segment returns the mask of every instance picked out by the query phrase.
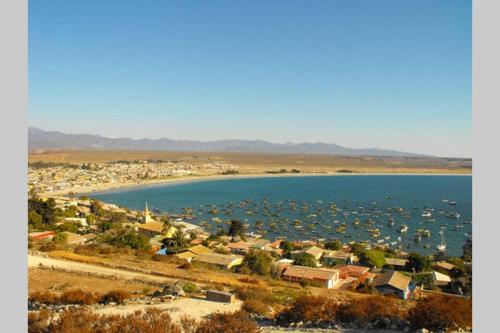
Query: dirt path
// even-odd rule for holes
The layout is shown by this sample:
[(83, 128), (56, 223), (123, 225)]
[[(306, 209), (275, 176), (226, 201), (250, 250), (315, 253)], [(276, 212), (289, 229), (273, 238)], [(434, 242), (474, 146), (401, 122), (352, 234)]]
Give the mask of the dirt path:
[(170, 301), (161, 304), (151, 305), (138, 304), (118, 306), (112, 306), (95, 310), (96, 313), (105, 314), (117, 314), (121, 315), (126, 314), (130, 314), (138, 310), (144, 310), (147, 308), (156, 308), (168, 311), (174, 321), (178, 321), (182, 315), (187, 315), (199, 321), (201, 318), (214, 312), (233, 312), (241, 309), (242, 301), (237, 301), (233, 303), (227, 303), (215, 302), (202, 299), (192, 298), (181, 298), (179, 299)]
[(40, 264), (46, 267), (51, 267), (58, 268), (70, 271), (83, 272), (104, 276), (110, 276), (127, 280), (139, 280), (150, 281), (158, 283), (166, 283), (173, 282), (176, 280), (157, 276), (123, 270), (104, 267), (96, 265), (75, 262), (49, 258), (40, 257), (31, 255), (28, 255), (28, 267), (39, 267)]

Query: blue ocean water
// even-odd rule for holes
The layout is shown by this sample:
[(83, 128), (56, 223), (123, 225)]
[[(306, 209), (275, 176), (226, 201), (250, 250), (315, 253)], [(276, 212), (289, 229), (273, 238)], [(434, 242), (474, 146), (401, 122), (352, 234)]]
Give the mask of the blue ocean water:
[[(223, 222), (233, 218), (241, 219), (248, 225), (248, 229), (272, 240), (279, 236), (291, 239), (306, 239), (337, 238), (343, 241), (370, 241), (391, 244), (401, 238), (393, 247), (402, 246), (405, 251), (414, 251), (427, 254), (436, 252), (435, 246), (442, 241), (439, 232), (442, 228), (447, 246), (446, 252), (451, 255), (461, 255), (463, 245), (467, 238), (466, 234), (472, 232), (472, 176), (409, 175), (344, 175), (334, 176), (269, 177), (261, 178), (231, 178), (219, 180), (197, 181), (189, 183), (175, 183), (92, 194), (91, 197), (141, 211), (146, 203), (157, 211), (179, 214), (189, 208), (195, 218), (189, 222), (202, 225), (209, 231), (215, 232), (221, 228), (228, 228)], [(418, 228), (431, 230), (430, 238), (423, 237), (418, 243), (413, 240)], [(370, 238), (369, 228), (379, 228), (380, 236)], [(408, 226), (408, 232), (400, 233), (398, 229), (403, 223)], [(389, 215), (394, 218), (394, 226), (388, 226)], [(449, 218), (449, 213), (458, 213), (460, 218)], [(345, 233), (337, 229), (339, 225), (345, 225)], [(454, 201), (457, 205), (451, 205), (441, 200)], [(421, 216), (426, 211), (431, 213), (430, 217)], [(353, 225), (355, 220), (361, 221), (358, 225)]]

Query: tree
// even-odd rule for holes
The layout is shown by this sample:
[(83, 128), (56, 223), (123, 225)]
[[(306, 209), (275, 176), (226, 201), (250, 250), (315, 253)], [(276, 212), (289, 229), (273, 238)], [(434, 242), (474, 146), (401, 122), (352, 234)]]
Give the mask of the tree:
[(228, 231), (228, 235), (233, 237), (238, 236), (243, 236), (244, 231), (244, 227), (243, 223), (239, 220), (233, 220), (235, 219), (231, 220), (231, 224)]
[(249, 268), (251, 271), (253, 273), (261, 275), (269, 275), (271, 269), (271, 265), (274, 259), (267, 253), (263, 251), (251, 251), (245, 255), (244, 262), (244, 266)]
[(384, 252), (383, 252), (379, 250), (367, 250), (369, 251), (364, 251), (359, 254), (359, 260), (361, 264), (367, 266), (371, 267), (376, 266), (374, 267), (381, 268), (385, 263), (385, 257)]
[(366, 251), (365, 246), (362, 245), (358, 243), (355, 243), (351, 245), (351, 250), (354, 254), (358, 256), (362, 253)]
[(316, 260), (316, 259), (313, 255), (306, 253), (300, 253), (295, 257), (294, 262), (295, 265), (309, 267), (317, 267)]
[(188, 239), (186, 237), (182, 231), (181, 229), (177, 228), (172, 237), (178, 249), (186, 247), (189, 243)]
[(176, 251), (184, 248), (189, 244), (189, 240), (186, 238), (181, 229), (177, 229), (174, 233), (171, 238), (164, 238), (162, 242), (166, 248), (168, 248), (174, 251)]
[(64, 223), (58, 226), (57, 229), (62, 232), (65, 231), (71, 232), (73, 233), (77, 233), (79, 228), (76, 224), (69, 222), (64, 222)]
[(56, 232), (56, 233), (52, 240), (55, 244), (65, 244), (67, 239), (67, 235), (63, 233), (59, 232)]
[(334, 240), (332, 241), (326, 242), (324, 246), (326, 249), (333, 250), (340, 250), (342, 247), (342, 243), (338, 240)]
[(120, 224), (127, 223), (128, 221), (126, 214), (122, 212), (111, 212), (111, 215), (109, 221), (110, 222), (113, 224), (117, 223)]
[(150, 248), (149, 239), (145, 236), (136, 232), (131, 229), (120, 229), (122, 230), (112, 231), (110, 235), (105, 235), (102, 241), (105, 243), (118, 247), (129, 247), (136, 250), (149, 250)]
[(42, 217), (42, 216), (38, 214), (35, 210), (29, 210), (28, 213), (28, 223), (30, 227), (36, 230), (39, 229), (43, 228)]
[(284, 251), (284, 256), (288, 258), (290, 257), (291, 253), (295, 248), (293, 244), (293, 243), (290, 242), (286, 240), (284, 240), (280, 243), (279, 247)]
[(406, 266), (408, 270), (413, 270), (416, 272), (428, 271), (429, 270), (431, 266), (431, 262), (429, 258), (425, 256), (423, 256), (417, 253), (410, 253), (408, 257), (408, 260)]
[(101, 216), (104, 214), (104, 210), (100, 202), (96, 200), (92, 200), (91, 202), (90, 209), (91, 213), (92, 213), (97, 216)]
[[(44, 201), (40, 199), (28, 199), (28, 217), (30, 217), (30, 212), (33, 219), (32, 222), (37, 222), (38, 220), (37, 214), (41, 217), (42, 228), (46, 228), (53, 225), (56, 220), (56, 210), (55, 208), (56, 204), (54, 198), (50, 198)], [(35, 212), (37, 215), (36, 215), (32, 213)]]

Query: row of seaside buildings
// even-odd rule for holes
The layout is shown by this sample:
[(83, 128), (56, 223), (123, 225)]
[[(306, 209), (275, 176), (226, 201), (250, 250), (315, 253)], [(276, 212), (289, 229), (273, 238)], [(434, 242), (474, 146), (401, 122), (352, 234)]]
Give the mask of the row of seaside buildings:
[[(386, 258), (386, 267), (391, 268), (379, 270), (359, 265), (359, 260), (355, 254), (351, 252), (349, 245), (345, 245), (339, 250), (334, 251), (322, 248), (315, 241), (303, 241), (296, 244), (302, 249), (293, 251), (290, 258), (283, 258), (283, 251), (280, 247), (282, 240), (271, 241), (250, 235), (244, 240), (227, 236), (221, 236), (216, 240), (208, 241), (210, 234), (206, 233), (201, 227), (186, 222), (179, 218), (172, 221), (167, 228), (164, 223), (156, 221), (151, 215), (146, 204), (145, 210), (142, 214), (137, 212), (126, 210), (115, 205), (102, 203), (103, 208), (112, 211), (125, 213), (138, 221), (129, 225), (138, 232), (148, 237), (153, 250), (159, 255), (172, 255), (188, 262), (194, 262), (217, 266), (228, 270), (243, 264), (245, 254), (253, 250), (262, 250), (273, 254), (277, 259), (273, 262), (271, 271), (274, 277), (293, 282), (298, 282), (330, 289), (354, 289), (363, 284), (371, 286), (383, 294), (390, 294), (403, 299), (409, 299), (418, 291), (422, 292), (424, 287), (413, 285), (411, 276), (400, 271), (405, 269), (407, 261), (402, 253), (400, 258)], [(97, 231), (94, 226), (88, 225), (84, 216), (89, 213), (90, 201), (63, 197), (55, 198), (58, 207), (65, 210), (70, 206), (76, 206), (78, 210), (78, 216), (65, 218), (65, 222), (79, 223), (82, 234), (66, 233), (68, 245), (80, 245), (94, 241), (97, 236)], [(186, 237), (190, 239), (191, 246), (180, 251), (171, 253), (163, 247), (162, 239), (171, 238), (178, 228), (182, 230)], [(439, 287), (445, 287), (451, 283), (451, 278), (446, 273), (453, 269), (455, 265), (445, 262), (438, 262), (434, 264), (435, 270), (431, 272), (434, 283)], [(294, 258), (304, 252), (314, 257), (317, 267), (309, 267), (294, 265)], [(29, 235), (34, 240), (54, 237), (54, 232), (36, 232)]]
[(40, 193), (66, 192), (70, 191), (77, 192), (83, 192), (86, 188), (90, 188), (95, 184), (122, 184), (142, 182), (146, 180), (164, 179), (170, 177), (192, 175), (208, 172), (219, 172), (236, 167), (226, 163), (215, 161), (206, 161), (205, 163), (193, 164), (181, 161), (138, 161), (134, 162), (94, 163), (73, 166), (65, 165), (59, 165), (40, 168), (28, 166), (28, 180), (29, 188), (33, 188)]

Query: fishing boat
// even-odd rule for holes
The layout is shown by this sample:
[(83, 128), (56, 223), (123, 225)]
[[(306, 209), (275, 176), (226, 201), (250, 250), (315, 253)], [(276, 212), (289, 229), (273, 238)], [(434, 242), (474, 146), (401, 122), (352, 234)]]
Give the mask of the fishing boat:
[(436, 247), (437, 250), (442, 252), (446, 250), (446, 245), (444, 235), (444, 228), (441, 228), (441, 231), (439, 232), (441, 235), (441, 244), (438, 244)]

